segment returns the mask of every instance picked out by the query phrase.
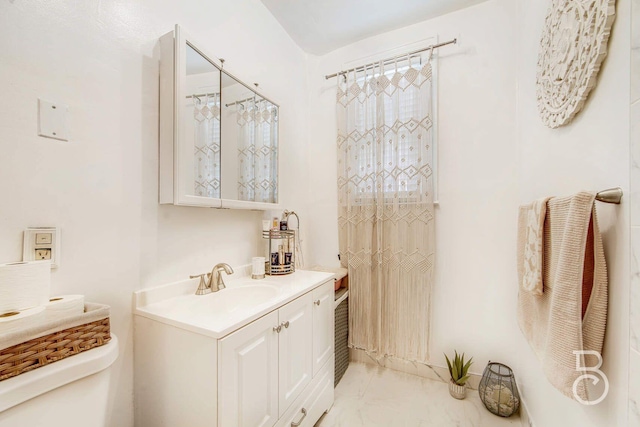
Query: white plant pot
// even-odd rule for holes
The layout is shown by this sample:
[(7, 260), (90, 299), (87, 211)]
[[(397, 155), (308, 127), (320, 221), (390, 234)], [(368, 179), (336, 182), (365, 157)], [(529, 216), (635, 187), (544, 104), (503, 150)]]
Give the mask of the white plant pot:
[(466, 396), (466, 385), (461, 386), (457, 384), (451, 379), (450, 378), (449, 385), (449, 392), (451, 396), (457, 399), (464, 399)]

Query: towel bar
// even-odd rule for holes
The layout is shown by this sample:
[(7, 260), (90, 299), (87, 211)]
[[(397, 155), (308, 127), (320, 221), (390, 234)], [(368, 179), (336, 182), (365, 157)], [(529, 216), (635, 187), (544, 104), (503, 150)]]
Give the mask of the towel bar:
[(607, 203), (620, 204), (623, 193), (622, 189), (619, 187), (608, 189), (598, 192), (596, 195), (596, 200)]

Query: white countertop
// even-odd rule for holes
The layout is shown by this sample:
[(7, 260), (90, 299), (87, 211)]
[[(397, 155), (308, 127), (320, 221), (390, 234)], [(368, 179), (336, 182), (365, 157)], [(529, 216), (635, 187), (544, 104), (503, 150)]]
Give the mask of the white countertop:
[(183, 329), (214, 338), (221, 338), (317, 287), (334, 277), (333, 273), (299, 270), (291, 274), (280, 276), (268, 276), (260, 280), (253, 280), (245, 276), (225, 276), (226, 288), (206, 295), (194, 295), (200, 279), (191, 279), (153, 288), (145, 289), (134, 293), (134, 314)]

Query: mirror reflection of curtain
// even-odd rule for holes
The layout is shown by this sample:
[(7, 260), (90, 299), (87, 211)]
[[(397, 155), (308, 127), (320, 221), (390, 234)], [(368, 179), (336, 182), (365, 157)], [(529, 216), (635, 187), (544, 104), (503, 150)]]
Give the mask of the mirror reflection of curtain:
[(213, 198), (220, 198), (220, 178), (221, 174), (220, 155), (220, 93), (199, 96), (193, 96), (194, 129), (195, 153), (195, 195)]
[(238, 199), (241, 200), (272, 203), (277, 203), (277, 154), (278, 120), (278, 107), (267, 100), (263, 99), (255, 100), (251, 99), (236, 104), (236, 116), (239, 130), (238, 141)]
[(349, 271), (350, 297), (349, 346), (363, 350), (377, 358), (389, 356), (426, 363), (429, 356), (430, 304), (434, 256), (434, 224), (432, 160), (433, 149), (432, 132), (432, 71), (430, 61), (423, 65), (412, 65), (405, 60), (389, 67), (382, 64), (370, 66), (363, 72), (351, 72), (345, 77), (339, 76), (337, 94), (339, 239), (341, 262)]

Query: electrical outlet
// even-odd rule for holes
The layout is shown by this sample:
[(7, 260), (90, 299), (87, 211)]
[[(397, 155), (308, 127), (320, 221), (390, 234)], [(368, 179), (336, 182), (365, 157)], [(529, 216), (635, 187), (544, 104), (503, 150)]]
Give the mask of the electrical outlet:
[(24, 231), (23, 250), (23, 261), (50, 260), (52, 269), (60, 266), (60, 236), (59, 229), (55, 227), (33, 227), (28, 228)]
[(35, 251), (35, 259), (38, 260), (51, 260), (51, 248), (36, 248)]

